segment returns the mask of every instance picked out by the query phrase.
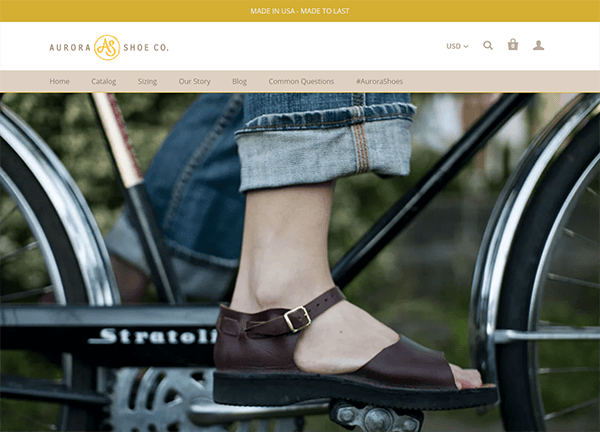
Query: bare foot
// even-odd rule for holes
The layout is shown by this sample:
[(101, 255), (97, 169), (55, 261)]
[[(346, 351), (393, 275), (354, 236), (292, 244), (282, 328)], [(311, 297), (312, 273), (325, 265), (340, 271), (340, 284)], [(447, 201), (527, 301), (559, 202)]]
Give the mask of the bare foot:
[[(312, 322), (302, 333), (294, 354), (295, 363), (303, 371), (313, 373), (337, 374), (354, 372), (363, 366), (381, 351), (399, 340), (399, 335), (394, 331), (377, 320), (360, 308), (347, 301), (342, 301), (329, 309)], [(466, 370), (454, 365), (450, 365), (455, 381), (457, 389), (481, 387), (482, 382), (479, 372), (475, 370)]]
[[(309, 302), (333, 286), (327, 251), (327, 241), (334, 182), (291, 186), (279, 188), (250, 190), (246, 195), (246, 212), (239, 271), (231, 305), (231, 309), (247, 313), (254, 313), (273, 308), (291, 309)], [(346, 301), (342, 301), (327, 310), (303, 331), (294, 354), (296, 365), (306, 372), (336, 374), (353, 372), (363, 366), (384, 349), (398, 341), (398, 334), (359, 308)], [(479, 387), (481, 382), (478, 372), (450, 366), (458, 388)]]

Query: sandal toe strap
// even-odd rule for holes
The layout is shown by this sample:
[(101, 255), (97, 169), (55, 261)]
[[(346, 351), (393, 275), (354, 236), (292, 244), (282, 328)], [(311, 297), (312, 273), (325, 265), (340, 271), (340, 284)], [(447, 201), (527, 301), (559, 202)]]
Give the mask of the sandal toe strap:
[(421, 388), (441, 388), (456, 389), (452, 372), (442, 353), (424, 347), (402, 335), (398, 342), (383, 350), (370, 361), (356, 372), (360, 375), (393, 385)]

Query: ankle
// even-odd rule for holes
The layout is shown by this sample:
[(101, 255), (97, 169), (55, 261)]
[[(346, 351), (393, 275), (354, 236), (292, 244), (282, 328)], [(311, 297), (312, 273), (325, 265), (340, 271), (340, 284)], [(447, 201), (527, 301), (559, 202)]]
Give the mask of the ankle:
[(307, 303), (334, 286), (331, 274), (327, 273), (323, 276), (317, 277), (313, 274), (308, 274), (303, 277), (282, 277), (276, 274), (268, 278), (247, 278), (238, 276), (231, 306), (234, 309), (253, 313), (268, 309), (279, 308), (292, 309)]
[(325, 292), (334, 286), (333, 281), (321, 280), (323, 281), (314, 281), (301, 280), (297, 281), (290, 281), (273, 285), (264, 285), (255, 289), (255, 299), (257, 304), (261, 310), (276, 308), (283, 308), (292, 309), (304, 305)]

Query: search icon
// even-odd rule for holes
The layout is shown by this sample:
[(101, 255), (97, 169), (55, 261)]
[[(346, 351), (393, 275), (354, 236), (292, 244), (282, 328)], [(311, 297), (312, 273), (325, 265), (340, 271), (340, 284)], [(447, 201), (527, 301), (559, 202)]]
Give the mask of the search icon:
[(491, 42), (489, 41), (485, 41), (483, 44), (484, 48), (490, 49), (493, 50), (492, 45), (491, 47)]

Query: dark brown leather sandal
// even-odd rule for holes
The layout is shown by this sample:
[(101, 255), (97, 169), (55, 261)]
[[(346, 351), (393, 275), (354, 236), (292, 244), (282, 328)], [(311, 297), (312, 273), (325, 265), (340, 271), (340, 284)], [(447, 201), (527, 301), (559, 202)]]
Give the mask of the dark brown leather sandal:
[(254, 314), (241, 313), (222, 306), (217, 324), (219, 334), (215, 347), (214, 358), (217, 370), (214, 375), (214, 400), (218, 403), (253, 406), (283, 406), (303, 401), (326, 398), (348, 400), (363, 403), (396, 408), (427, 410), (443, 410), (473, 407), (495, 403), (498, 398), (496, 387), (487, 385), (481, 388), (457, 390), (451, 370), (442, 353), (425, 348), (402, 335), (398, 342), (386, 348), (355, 372), (343, 374), (315, 374), (301, 371), (294, 362), (294, 351), (301, 331), (323, 312), (345, 298), (338, 287), (334, 287), (306, 305), (292, 310), (282, 309), (272, 309)]

